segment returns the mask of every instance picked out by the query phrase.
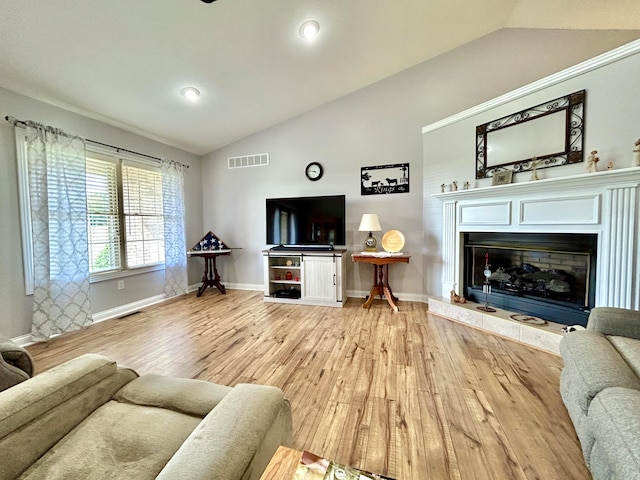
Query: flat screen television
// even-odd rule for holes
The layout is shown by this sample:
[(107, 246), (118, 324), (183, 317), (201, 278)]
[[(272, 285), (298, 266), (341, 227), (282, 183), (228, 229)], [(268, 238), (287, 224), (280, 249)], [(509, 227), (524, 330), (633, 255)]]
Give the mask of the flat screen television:
[(334, 245), (345, 245), (345, 195), (299, 197), (266, 199), (266, 241), (267, 245), (284, 246), (332, 247)]

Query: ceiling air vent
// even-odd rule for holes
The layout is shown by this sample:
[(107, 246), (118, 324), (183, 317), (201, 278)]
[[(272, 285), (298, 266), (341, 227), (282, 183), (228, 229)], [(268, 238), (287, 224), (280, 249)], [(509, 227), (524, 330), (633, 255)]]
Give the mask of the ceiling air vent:
[(269, 153), (263, 153), (259, 154), (255, 154), (243, 156), (228, 157), (228, 168), (230, 169), (252, 167), (264, 166), (269, 165)]

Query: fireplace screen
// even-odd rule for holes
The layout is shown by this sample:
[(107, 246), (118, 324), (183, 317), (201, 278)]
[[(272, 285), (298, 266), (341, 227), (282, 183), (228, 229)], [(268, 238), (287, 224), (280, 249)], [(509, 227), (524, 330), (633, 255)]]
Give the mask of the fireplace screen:
[[(483, 287), (487, 281), (491, 292), (486, 299), (489, 303), (499, 307), (507, 308), (563, 323), (584, 323), (585, 312), (593, 305), (594, 295), (591, 286), (595, 277), (595, 235), (557, 235), (523, 234), (500, 235), (479, 233), (466, 235), (465, 248), (465, 272), (467, 297), (484, 304), (486, 291)], [(567, 315), (567, 311), (577, 311), (580, 318), (576, 320), (573, 315)], [(485, 271), (487, 261), (490, 273)]]

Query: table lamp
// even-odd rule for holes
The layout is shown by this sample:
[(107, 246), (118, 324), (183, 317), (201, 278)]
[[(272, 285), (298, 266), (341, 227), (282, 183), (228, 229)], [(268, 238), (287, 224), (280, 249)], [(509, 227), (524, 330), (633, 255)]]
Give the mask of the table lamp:
[(373, 251), (377, 251), (377, 241), (372, 232), (377, 232), (381, 231), (381, 228), (377, 214), (363, 214), (358, 230), (369, 233), (368, 237), (365, 239), (364, 246), (364, 251), (369, 252)]

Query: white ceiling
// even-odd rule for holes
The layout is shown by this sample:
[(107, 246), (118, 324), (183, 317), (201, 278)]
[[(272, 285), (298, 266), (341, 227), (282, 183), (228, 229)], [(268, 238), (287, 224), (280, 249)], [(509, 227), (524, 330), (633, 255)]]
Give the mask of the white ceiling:
[[(309, 110), (504, 27), (527, 28), (640, 29), (640, 0), (409, 0), (218, 0), (210, 5), (197, 0), (0, 0), (0, 86), (8, 89), (201, 155)], [(299, 38), (298, 27), (309, 18), (320, 22), (320, 35), (312, 43)], [(197, 103), (189, 103), (178, 94), (183, 86), (195, 86), (203, 93)]]

